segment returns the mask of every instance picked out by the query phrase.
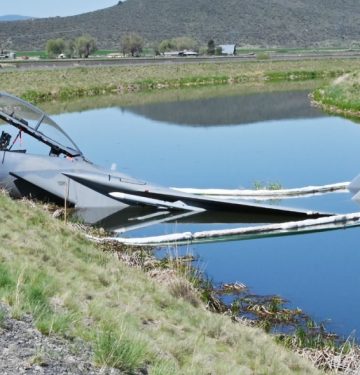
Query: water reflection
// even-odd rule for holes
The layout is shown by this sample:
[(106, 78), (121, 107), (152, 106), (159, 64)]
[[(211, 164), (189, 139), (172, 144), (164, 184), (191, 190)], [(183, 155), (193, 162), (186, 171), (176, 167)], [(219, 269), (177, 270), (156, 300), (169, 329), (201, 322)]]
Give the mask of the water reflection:
[(212, 126), (248, 124), (267, 121), (272, 121), (286, 119), (301, 119), (322, 117), (323, 113), (317, 109), (309, 106), (308, 90), (304, 91), (281, 92), (265, 93), (255, 93), (248, 95), (244, 95), (195, 100), (165, 103), (159, 103), (135, 106), (128, 109), (130, 112), (158, 122), (164, 122), (170, 124), (194, 126), (203, 126), (207, 127)]
[(262, 223), (281, 223), (285, 221), (298, 220), (298, 215), (291, 216), (283, 214), (271, 215), (229, 211), (219, 211), (209, 210), (202, 212), (195, 212), (181, 213), (174, 211), (170, 211), (148, 207), (134, 206), (131, 206), (118, 212), (110, 214), (98, 221), (97, 218), (100, 215), (98, 211), (93, 209), (85, 212), (78, 212), (86, 221), (119, 233), (131, 232), (128, 236), (141, 235), (152, 235), (163, 228), (158, 225), (167, 222), (170, 226), (175, 224), (179, 228), (185, 228), (189, 231), (195, 224), (197, 229), (201, 228), (209, 228), (209, 226), (219, 229), (220, 227), (224, 228), (244, 226), (249, 224)]
[[(117, 165), (118, 169), (133, 176), (167, 186), (228, 188), (251, 187), (255, 181), (278, 182), (285, 188), (349, 181), (360, 172), (360, 127), (347, 119), (326, 116), (310, 106), (307, 100), (307, 92), (302, 91), (222, 97), (187, 101), (181, 100), (170, 103), (115, 107), (58, 115), (56, 119), (89, 159), (103, 166)], [(357, 295), (360, 285), (360, 254), (358, 247), (359, 229), (346, 230), (291, 237), (267, 238), (261, 240), (198, 245), (191, 250), (200, 256), (211, 279), (217, 282), (242, 282), (259, 294), (279, 294), (320, 321), (331, 319), (333, 329), (347, 337), (355, 328), (360, 333), (360, 300)], [(351, 195), (347, 193), (305, 198), (286, 201), (287, 206), (337, 212), (359, 212), (359, 206), (351, 200)], [(202, 224), (191, 222), (191, 217), (181, 222), (169, 222), (136, 230), (133, 235), (148, 235), (240, 226), (229, 219), (216, 218), (216, 222), (206, 223), (208, 219), (201, 217)], [(115, 228), (123, 218), (112, 215), (104, 225)], [(132, 209), (125, 214), (128, 221), (140, 213)], [(152, 212), (142, 212), (141, 216), (153, 221)], [(130, 220), (128, 225), (137, 224), (136, 220)], [(179, 248), (178, 252), (190, 250)]]

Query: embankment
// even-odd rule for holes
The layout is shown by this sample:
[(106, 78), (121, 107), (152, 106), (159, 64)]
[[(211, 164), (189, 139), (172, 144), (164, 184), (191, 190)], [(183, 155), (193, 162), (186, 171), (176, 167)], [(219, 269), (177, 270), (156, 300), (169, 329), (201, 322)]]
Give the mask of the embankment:
[(150, 263), (145, 265), (146, 272), (136, 267), (146, 259), (140, 248), (131, 267), (115, 252), (101, 250), (91, 243), (78, 231), (70, 228), (30, 202), (13, 201), (5, 193), (0, 194), (2, 221), (0, 228), (0, 300), (10, 306), (11, 317), (22, 320), (26, 314), (31, 314), (36, 327), (44, 335), (59, 335), (68, 339), (79, 338), (90, 346), (93, 354), (92, 360), (96, 365), (114, 367), (132, 373), (170, 374), (261, 374), (319, 374), (309, 363), (275, 343), (273, 339), (260, 330), (233, 323), (229, 317), (211, 313), (206, 310), (199, 292), (169, 268), (153, 267)]

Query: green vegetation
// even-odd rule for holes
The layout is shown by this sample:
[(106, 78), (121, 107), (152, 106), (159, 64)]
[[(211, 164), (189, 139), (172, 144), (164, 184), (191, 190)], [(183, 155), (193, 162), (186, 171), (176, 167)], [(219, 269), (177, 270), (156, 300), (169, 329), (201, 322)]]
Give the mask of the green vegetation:
[[(74, 55), (76, 55), (81, 58), (88, 58), (93, 52), (97, 50), (96, 39), (89, 35), (82, 35), (74, 40), (74, 43), (70, 42), (71, 47), (69, 48), (70, 52), (75, 51)], [(70, 55), (72, 58), (73, 54)]]
[[(132, 373), (145, 366), (151, 374), (237, 374), (241, 373), (292, 374), (314, 374), (319, 373), (298, 356), (275, 344), (273, 340), (260, 330), (233, 323), (230, 318), (205, 311), (200, 296), (186, 281), (168, 268), (154, 268), (146, 262), (147, 274), (136, 268), (131, 268), (121, 260), (121, 253), (103, 252), (78, 232), (69, 228), (32, 204), (25, 202), (16, 202), (1, 193), (0, 206), (2, 214), (2, 224), (0, 228), (0, 299), (8, 304), (14, 317), (20, 318), (27, 312), (34, 316), (36, 326), (45, 334), (61, 334), (68, 338), (79, 337), (89, 342), (94, 350), (94, 361), (100, 366), (113, 366)], [(134, 265), (145, 264), (141, 249)]]
[(262, 189), (271, 190), (279, 190), (283, 188), (280, 182), (265, 182), (256, 180), (255, 182), (254, 180), (253, 186), (252, 188), (256, 190), (264, 190)]
[(54, 58), (61, 54), (65, 52), (66, 44), (64, 40), (65, 39), (59, 38), (57, 39), (51, 39), (47, 41), (46, 48), (46, 52), (48, 57), (50, 58)]
[(304, 70), (285, 72), (271, 72), (268, 76), (269, 80), (274, 81), (302, 81), (306, 80), (325, 79), (333, 78), (339, 76), (343, 75), (343, 70), (338, 70), (323, 71), (317, 70), (310, 70), (308, 71)]
[(177, 37), (170, 39), (166, 39), (160, 42), (159, 47), (159, 51), (163, 53), (168, 51), (172, 51), (193, 50), (198, 50), (198, 43), (193, 38), (187, 37)]
[(105, 57), (106, 56), (110, 54), (115, 53), (118, 51), (116, 50), (97, 50), (93, 52), (93, 56)]
[(4, 327), (4, 324), (6, 316), (6, 311), (4, 309), (0, 308), (0, 329)]
[(10, 92), (33, 102), (50, 101), (55, 99), (66, 100), (82, 97), (134, 92), (143, 92), (157, 90), (218, 85), (231, 85), (251, 83), (254, 85), (272, 82), (311, 80), (315, 78), (327, 78), (337, 76), (354, 70), (357, 65), (356, 61), (346, 60), (314, 60), (275, 62), (270, 60), (249, 62), (236, 62), (151, 65), (142, 66), (134, 65), (130, 66), (73, 68), (50, 70), (49, 69), (28, 71), (12, 71), (4, 69), (0, 72), (0, 83), (2, 90)]
[(360, 73), (357, 71), (352, 73), (346, 74), (338, 78), (328, 85), (319, 89), (315, 90), (312, 96), (315, 103), (319, 105), (329, 112), (339, 113), (347, 116), (356, 117), (360, 117)]
[[(36, 58), (45, 59), (49, 57), (47, 52), (45, 51), (47, 50), (41, 50), (37, 51), (18, 51), (16, 52), (17, 56), (18, 59), (31, 58)], [(97, 50), (92, 53), (93, 56), (102, 57), (104, 57), (112, 53), (116, 53), (118, 51), (114, 50)]]
[(260, 52), (256, 54), (257, 61), (258, 60), (268, 60), (270, 57), (268, 53), (264, 52)]
[(207, 50), (206, 51), (208, 55), (215, 55), (216, 50), (216, 46), (214, 40), (212, 39), (211, 38), (208, 42), (207, 46)]
[(88, 35), (83, 35), (73, 40), (65, 40), (61, 38), (48, 40), (46, 44), (46, 53), (49, 58), (57, 58), (60, 54), (68, 58), (72, 58), (76, 56), (80, 58), (88, 58), (90, 54), (94, 53), (97, 49), (96, 42), (94, 38)]
[(17, 57), (18, 59), (35, 58), (46, 59), (48, 56), (45, 50), (41, 50), (37, 51), (17, 51)]
[(136, 56), (140, 56), (143, 50), (144, 45), (144, 41), (142, 37), (139, 34), (135, 33), (131, 33), (124, 35), (121, 41), (121, 50), (124, 56), (127, 55), (131, 55), (132, 57)]

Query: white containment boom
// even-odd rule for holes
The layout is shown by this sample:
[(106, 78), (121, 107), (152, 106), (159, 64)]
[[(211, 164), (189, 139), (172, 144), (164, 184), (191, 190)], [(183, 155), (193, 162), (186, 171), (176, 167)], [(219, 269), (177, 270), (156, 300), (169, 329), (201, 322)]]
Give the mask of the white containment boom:
[(196, 188), (172, 188), (175, 190), (182, 192), (201, 196), (216, 197), (236, 199), (236, 198), (243, 199), (255, 199), (260, 200), (277, 199), (281, 198), (282, 199), (300, 197), (337, 192), (346, 192), (350, 183), (348, 182), (337, 183), (318, 186), (307, 186), (298, 188), (286, 189), (226, 189), (208, 188), (204, 189)]
[(126, 238), (114, 237), (100, 238), (89, 236), (90, 239), (99, 242), (116, 241), (128, 245), (157, 246), (180, 245), (196, 243), (216, 242), (234, 240), (241, 240), (275, 236), (290, 235), (311, 232), (316, 232), (334, 230), (360, 226), (360, 212), (336, 215), (315, 219), (310, 219), (299, 221), (295, 221), (273, 224), (209, 231), (176, 233), (167, 235), (139, 238)]

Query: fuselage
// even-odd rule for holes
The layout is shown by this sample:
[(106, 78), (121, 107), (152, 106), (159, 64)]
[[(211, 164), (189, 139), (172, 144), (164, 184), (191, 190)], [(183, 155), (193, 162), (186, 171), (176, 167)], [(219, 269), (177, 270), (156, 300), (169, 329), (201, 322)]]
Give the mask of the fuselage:
[(85, 160), (81, 157), (76, 158), (36, 155), (20, 152), (0, 151), (0, 187), (6, 189), (12, 196), (17, 198), (24, 197), (29, 197), (52, 201), (57, 203), (66, 200), (69, 205), (80, 208), (101, 207), (99, 206), (113, 207), (117, 210), (121, 209), (127, 206), (127, 205), (92, 190), (87, 187), (72, 180), (65, 176), (64, 173), (88, 173), (92, 174), (105, 173), (105, 170)]
[[(98, 166), (88, 161), (81, 151), (71, 139), (45, 112), (21, 99), (5, 93), (0, 93), (0, 124), (4, 129), (0, 136), (0, 187), (6, 189), (13, 197), (30, 197), (69, 204), (79, 209), (86, 210), (93, 208), (104, 210), (103, 215), (108, 215), (132, 207), (145, 207), (170, 212), (173, 217), (194, 215), (210, 211), (229, 212), (264, 217), (301, 219), (325, 216), (322, 213), (269, 205), (200, 196), (148, 183), (115, 171)], [(14, 147), (19, 139), (21, 144), (25, 134), (24, 142), (31, 150)]]

